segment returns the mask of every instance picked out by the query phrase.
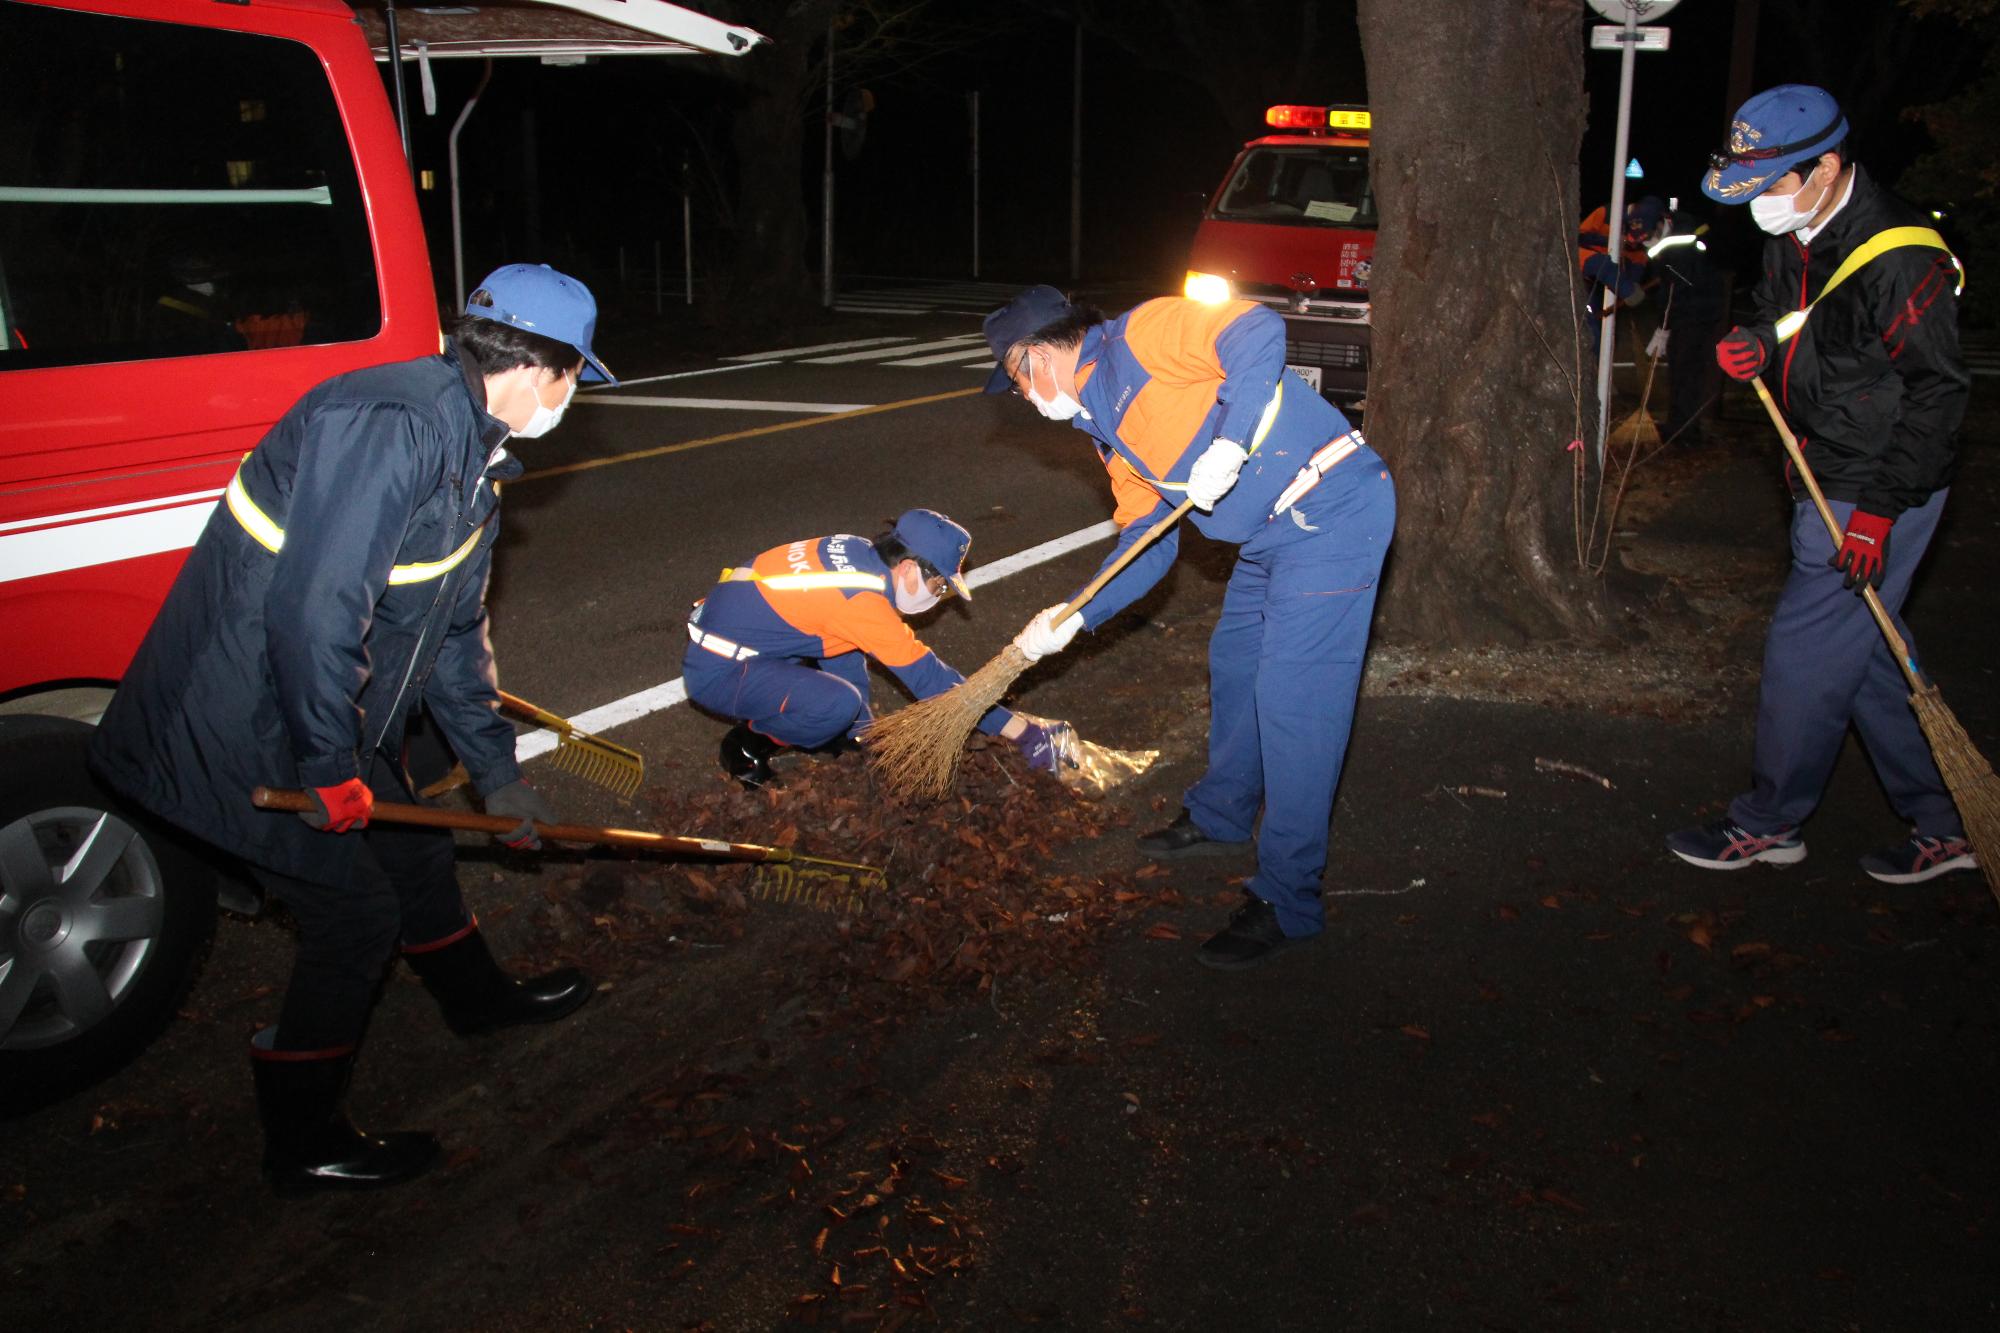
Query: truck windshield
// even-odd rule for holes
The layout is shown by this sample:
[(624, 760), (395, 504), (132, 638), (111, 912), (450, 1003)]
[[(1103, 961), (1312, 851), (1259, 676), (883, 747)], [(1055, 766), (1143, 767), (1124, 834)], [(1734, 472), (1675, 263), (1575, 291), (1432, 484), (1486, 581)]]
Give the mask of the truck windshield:
[(1213, 215), (1220, 219), (1350, 229), (1376, 227), (1376, 212), (1368, 175), (1366, 150), (1349, 146), (1304, 143), (1250, 148), (1238, 160)]

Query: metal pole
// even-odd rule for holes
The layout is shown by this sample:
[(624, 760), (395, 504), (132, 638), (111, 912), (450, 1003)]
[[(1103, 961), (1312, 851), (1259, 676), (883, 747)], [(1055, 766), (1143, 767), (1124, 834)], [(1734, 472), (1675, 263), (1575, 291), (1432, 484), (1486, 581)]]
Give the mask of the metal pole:
[(1079, 15), (1074, 34), (1071, 197), (1069, 274), (1072, 284), (1080, 279), (1081, 226), (1082, 130), (1083, 29)]
[(398, 30), (398, 21), (394, 0), (385, 0), (385, 21), (393, 88), (393, 99), (402, 147), (408, 164), (414, 166), (411, 158), (409, 124), (402, 67), (402, 56)]
[(663, 313), (662, 298), (662, 277), (663, 251), (662, 242), (656, 237), (653, 243), (654, 306), (656, 316)]
[(826, 108), (824, 138), (822, 274), (822, 306), (830, 309), (834, 302), (833, 254), (834, 250), (834, 88), (834, 17), (829, 15), (826, 50)]
[(684, 282), (685, 304), (693, 305), (693, 261), (691, 195), (689, 188), (689, 177), (690, 167), (688, 159), (684, 157), (682, 175), (684, 248)]
[[(459, 165), (459, 145), (460, 133), (488, 85), (493, 71), (493, 60), (489, 58), (484, 61), (483, 72), (479, 83), (458, 114), (448, 136), (448, 170), (450, 194), (456, 309), (463, 311), (467, 295), (465, 283)], [(621, 248), (621, 280), (623, 257)]]
[(969, 94), (971, 115), (971, 178), (972, 200), (971, 222), (972, 234), (972, 257), (971, 272), (974, 279), (979, 278), (981, 265), (980, 242), (980, 93), (975, 89)]
[[(1622, 39), (1620, 87), (1616, 127), (1612, 192), (1607, 215), (1608, 254), (1614, 267), (1614, 281), (1623, 276), (1625, 167), (1628, 149), (1632, 92), (1637, 36), (1637, 10), (1628, 3)], [(1605, 312), (1600, 323), (1600, 341), (1597, 389), (1600, 415), (1596, 433), (1596, 455), (1600, 472), (1604, 465), (1611, 395), (1616, 319), (1612, 307), (1618, 296), (1614, 285), (1603, 303)]]

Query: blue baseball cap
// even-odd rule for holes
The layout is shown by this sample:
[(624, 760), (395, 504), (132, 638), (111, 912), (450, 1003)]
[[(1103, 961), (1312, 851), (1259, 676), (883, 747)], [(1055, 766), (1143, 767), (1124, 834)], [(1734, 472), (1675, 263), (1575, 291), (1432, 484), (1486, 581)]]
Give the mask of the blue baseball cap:
[(1025, 290), (1006, 305), (990, 313), (984, 320), (983, 329), (997, 365), (984, 388), (988, 394), (1008, 392), (1013, 386), (1005, 364), (1007, 351), (1023, 339), (1074, 314), (1074, 308), (1061, 292), (1049, 285), (1039, 285)]
[(971, 538), (967, 530), (938, 512), (924, 507), (905, 511), (897, 520), (893, 529), (894, 535), (917, 557), (948, 578), (961, 598), (970, 601), (970, 591), (962, 573)]
[(1848, 133), (1848, 123), (1837, 101), (1825, 90), (1809, 85), (1781, 85), (1752, 96), (1732, 117), (1726, 150), (1710, 155), (1711, 168), (1702, 184), (1703, 194), (1722, 204), (1745, 204), (1799, 164), (1838, 146)]
[(587, 382), (619, 383), (592, 350), (597, 314), (595, 298), (584, 284), (544, 264), (509, 264), (493, 271), (475, 288), (474, 297), (483, 291), (492, 304), (476, 304), (470, 297), (464, 312), (468, 316), (490, 319), (572, 346), (586, 362), (579, 378)]

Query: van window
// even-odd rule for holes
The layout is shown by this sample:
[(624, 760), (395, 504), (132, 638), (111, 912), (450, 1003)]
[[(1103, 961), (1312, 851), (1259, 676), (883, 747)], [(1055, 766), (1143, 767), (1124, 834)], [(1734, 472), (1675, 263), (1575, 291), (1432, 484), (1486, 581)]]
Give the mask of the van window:
[(1369, 183), (1366, 152), (1349, 147), (1303, 144), (1296, 146), (1263, 146), (1247, 150), (1236, 164), (1214, 216), (1223, 219), (1348, 228), (1375, 228), (1376, 213)]
[(10, 106), (7, 135), (0, 137), (0, 371), (366, 339), (382, 326), (374, 259), (351, 151), (321, 62), (306, 45), (279, 38), (0, 3), (0, 95)]

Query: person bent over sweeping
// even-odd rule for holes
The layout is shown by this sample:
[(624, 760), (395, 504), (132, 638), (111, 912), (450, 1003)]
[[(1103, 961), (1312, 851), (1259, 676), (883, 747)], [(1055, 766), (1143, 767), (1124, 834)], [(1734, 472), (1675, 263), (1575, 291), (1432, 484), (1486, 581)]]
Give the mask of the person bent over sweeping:
[[(964, 679), (921, 643), (904, 619), (926, 613), (950, 594), (971, 599), (962, 571), (971, 539), (966, 529), (931, 509), (911, 509), (873, 541), (849, 533), (805, 539), (765, 551), (750, 564), (728, 570), (689, 616), (683, 674), (690, 700), (712, 713), (739, 721), (720, 742), (721, 767), (747, 788), (771, 782), (770, 758), (783, 748), (845, 750), (872, 719), (865, 657), (887, 667), (919, 700), (943, 693)], [(980, 718), (979, 730), (1012, 740), (1037, 771), (1055, 772), (1059, 757), (1059, 726), (1037, 724), (997, 706)]]
[[(1209, 648), (1211, 725), (1207, 772), (1185, 794), (1185, 809), (1169, 826), (1139, 838), (1140, 851), (1158, 858), (1228, 852), (1248, 842), (1261, 812), (1256, 872), (1229, 924), (1200, 947), (1200, 961), (1222, 969), (1247, 967), (1324, 929), (1320, 896), (1333, 798), (1347, 745), (1379, 576), (1395, 525), (1395, 492), (1387, 468), (1340, 412), (1285, 368), (1285, 324), (1273, 310), (1244, 300), (1210, 304), (1179, 298), (1157, 298), (1112, 321), (1039, 285), (987, 317), (984, 330), (998, 363), (987, 392), (1015, 391), (1046, 416), (1088, 433), (1110, 475), (1120, 536), (1106, 566), (1189, 500), (1197, 511), (1190, 520), (1205, 536), (1240, 547)], [(1014, 642), (1030, 661), (1061, 650), (1081, 627), (1096, 629), (1154, 586), (1176, 558), (1177, 532), (1169, 531), (1108, 582), (1083, 610), (1053, 624), (1058, 607), (1042, 612)]]

